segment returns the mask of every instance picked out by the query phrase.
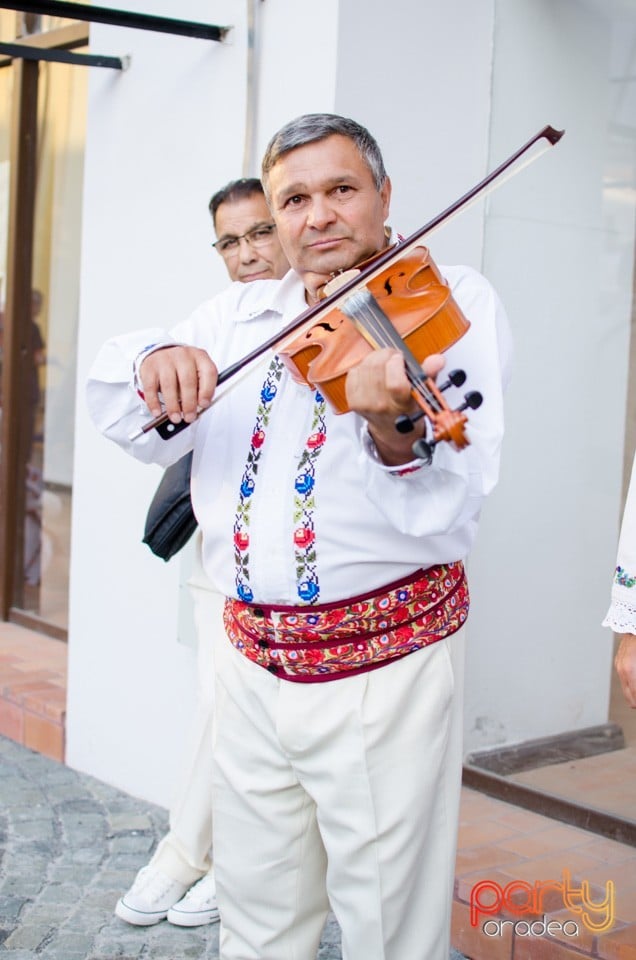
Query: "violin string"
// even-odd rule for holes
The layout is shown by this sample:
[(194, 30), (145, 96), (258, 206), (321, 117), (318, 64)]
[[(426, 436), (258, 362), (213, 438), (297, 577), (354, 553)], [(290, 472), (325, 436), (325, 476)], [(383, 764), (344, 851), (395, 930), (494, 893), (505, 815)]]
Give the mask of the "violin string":
[(426, 378), (416, 358), (370, 292), (365, 290), (351, 296), (352, 305), (358, 312), (353, 315), (347, 313), (364, 333), (368, 333), (373, 346), (380, 347), (392, 347), (399, 350), (404, 356), (407, 376), (415, 391), (434, 408), (438, 407), (437, 400), (426, 385)]
[(401, 337), (389, 318), (367, 288), (363, 288), (350, 296), (341, 307), (342, 312), (350, 318), (373, 347), (392, 347), (399, 350), (404, 357), (407, 376), (413, 388), (435, 411), (439, 412), (440, 408), (437, 399), (426, 383), (427, 378), (413, 353)]

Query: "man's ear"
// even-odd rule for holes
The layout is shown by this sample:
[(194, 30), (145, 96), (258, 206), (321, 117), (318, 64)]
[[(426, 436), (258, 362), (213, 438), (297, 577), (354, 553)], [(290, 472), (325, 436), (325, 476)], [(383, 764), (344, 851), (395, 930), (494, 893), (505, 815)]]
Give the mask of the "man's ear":
[(385, 179), (379, 192), (382, 200), (383, 208), (383, 214), (385, 220), (388, 217), (389, 213), (391, 193), (392, 193), (392, 185), (388, 175)]

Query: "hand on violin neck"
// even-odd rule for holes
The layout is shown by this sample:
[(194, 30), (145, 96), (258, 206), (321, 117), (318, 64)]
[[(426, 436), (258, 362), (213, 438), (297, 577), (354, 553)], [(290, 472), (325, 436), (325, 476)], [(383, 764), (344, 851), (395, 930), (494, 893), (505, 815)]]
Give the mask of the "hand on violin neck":
[[(366, 419), (379, 456), (387, 466), (396, 466), (413, 460), (412, 446), (415, 440), (424, 435), (426, 427), (426, 418), (420, 418), (414, 426), (414, 430), (405, 435), (398, 432), (395, 425), (396, 418), (402, 414), (412, 414), (419, 409), (413, 398), (411, 385), (407, 377), (402, 354), (397, 350), (384, 349), (373, 351), (360, 363), (349, 371), (346, 381), (347, 402), (350, 409)], [(438, 355), (432, 355), (423, 362), (423, 369), (427, 376), (435, 377), (445, 364), (444, 358)]]
[(168, 346), (153, 352), (143, 360), (139, 373), (145, 401), (151, 413), (158, 418), (164, 411), (159, 397), (160, 393), (166, 412), (173, 423), (179, 423), (184, 420), (189, 423), (193, 422), (201, 410), (210, 406), (217, 381), (217, 368), (205, 350), (187, 346)]

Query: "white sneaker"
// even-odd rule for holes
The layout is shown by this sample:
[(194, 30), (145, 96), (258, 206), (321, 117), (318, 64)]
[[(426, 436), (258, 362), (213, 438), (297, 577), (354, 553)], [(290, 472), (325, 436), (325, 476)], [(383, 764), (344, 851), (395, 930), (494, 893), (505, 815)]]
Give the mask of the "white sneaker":
[(119, 918), (133, 925), (147, 926), (157, 923), (166, 917), (169, 909), (183, 897), (184, 892), (188, 889), (188, 885), (175, 880), (152, 867), (146, 866), (139, 871), (131, 888), (116, 904), (115, 913)]
[(192, 886), (181, 900), (169, 909), (167, 915), (168, 922), (181, 926), (195, 926), (213, 923), (219, 921), (219, 913), (216, 898), (216, 888), (213, 873), (209, 872)]

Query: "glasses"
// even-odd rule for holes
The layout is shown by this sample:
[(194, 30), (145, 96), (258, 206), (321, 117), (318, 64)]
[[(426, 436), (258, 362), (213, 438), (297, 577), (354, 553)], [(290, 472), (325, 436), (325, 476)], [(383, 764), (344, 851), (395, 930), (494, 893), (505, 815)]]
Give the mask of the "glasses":
[(230, 257), (238, 253), (240, 246), (240, 242), (243, 238), (254, 248), (266, 245), (269, 241), (276, 227), (275, 223), (258, 225), (240, 236), (232, 236), (222, 237), (211, 245), (224, 257)]

